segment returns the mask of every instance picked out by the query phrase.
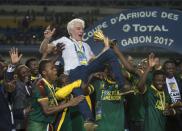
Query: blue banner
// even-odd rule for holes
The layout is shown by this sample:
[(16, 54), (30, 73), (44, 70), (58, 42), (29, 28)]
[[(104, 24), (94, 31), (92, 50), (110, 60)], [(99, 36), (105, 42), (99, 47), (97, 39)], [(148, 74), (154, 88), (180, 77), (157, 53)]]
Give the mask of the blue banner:
[(182, 54), (182, 12), (177, 10), (158, 8), (141, 8), (137, 9), (131, 9), (123, 10), (122, 12), (112, 16), (107, 17), (102, 20), (97, 22), (92, 26), (86, 29), (85, 32), (84, 37), (84, 41), (86, 41), (97, 54), (101, 47), (101, 44), (93, 40), (93, 34), (95, 30), (101, 29), (104, 33), (107, 36), (111, 39), (117, 39), (120, 49), (123, 50), (130, 48), (137, 47), (144, 47), (148, 46), (154, 48), (162, 47), (168, 50)]

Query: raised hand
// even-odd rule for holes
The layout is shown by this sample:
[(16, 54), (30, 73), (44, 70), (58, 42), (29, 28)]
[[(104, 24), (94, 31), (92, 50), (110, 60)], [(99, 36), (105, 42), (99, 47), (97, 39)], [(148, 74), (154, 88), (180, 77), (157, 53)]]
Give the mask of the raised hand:
[(104, 37), (104, 45), (106, 48), (110, 48), (109, 39), (108, 37)]
[(56, 29), (54, 27), (51, 31), (51, 26), (49, 25), (44, 32), (44, 36), (46, 39), (50, 39), (54, 34)]
[(163, 111), (163, 115), (168, 116), (172, 116), (176, 114), (176, 111), (175, 110), (171, 108), (172, 109), (166, 109)]
[(117, 44), (118, 44), (116, 39), (113, 39), (109, 41), (110, 47), (113, 48), (117, 46)]
[(18, 52), (18, 48), (11, 48), (9, 52), (11, 60), (11, 63), (14, 65), (18, 64), (20, 61), (22, 57), (22, 54), (19, 55)]
[(156, 63), (155, 61), (155, 57), (154, 53), (151, 53), (149, 56), (148, 61), (149, 67), (154, 67)]
[(57, 47), (57, 51), (61, 56), (62, 54), (62, 53), (65, 48), (65, 44), (63, 43), (59, 43), (55, 46)]

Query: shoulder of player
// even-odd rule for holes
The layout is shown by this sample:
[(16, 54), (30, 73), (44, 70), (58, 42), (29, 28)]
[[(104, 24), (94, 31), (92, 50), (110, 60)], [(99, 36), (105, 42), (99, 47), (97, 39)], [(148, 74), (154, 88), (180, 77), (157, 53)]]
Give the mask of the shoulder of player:
[(47, 96), (46, 93), (46, 89), (45, 91), (46, 83), (42, 80), (44, 79), (40, 79), (36, 81), (38, 82), (35, 83), (35, 85), (37, 89), (40, 93), (40, 94), (42, 97), (46, 97)]
[(52, 41), (51, 43), (55, 44), (56, 43), (62, 43), (66, 44), (69, 40), (69, 38), (68, 38), (64, 36), (60, 38)]
[(82, 83), (82, 81), (83, 80), (80, 79), (76, 80), (73, 82), (69, 84), (69, 85), (77, 87), (80, 87)]
[(65, 36), (64, 36), (62, 37), (61, 37), (55, 40), (56, 41), (62, 40), (61, 41), (65, 40), (69, 40), (70, 39)]

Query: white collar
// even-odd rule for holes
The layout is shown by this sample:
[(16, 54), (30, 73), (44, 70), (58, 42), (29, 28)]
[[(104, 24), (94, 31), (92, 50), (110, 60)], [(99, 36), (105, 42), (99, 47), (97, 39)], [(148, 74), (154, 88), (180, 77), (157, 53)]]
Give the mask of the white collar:
[(73, 41), (77, 43), (82, 43), (84, 41), (78, 41), (70, 36), (69, 38)]

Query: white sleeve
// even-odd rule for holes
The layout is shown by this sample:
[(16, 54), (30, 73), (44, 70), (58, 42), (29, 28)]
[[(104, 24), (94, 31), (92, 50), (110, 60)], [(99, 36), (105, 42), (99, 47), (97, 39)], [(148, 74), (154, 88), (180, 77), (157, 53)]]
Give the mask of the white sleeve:
[(63, 37), (60, 38), (51, 42), (55, 47), (58, 43), (64, 43), (65, 40), (69, 38)]
[(87, 43), (88, 47), (89, 55), (92, 59), (93, 56), (94, 58), (95, 56), (89, 45)]

